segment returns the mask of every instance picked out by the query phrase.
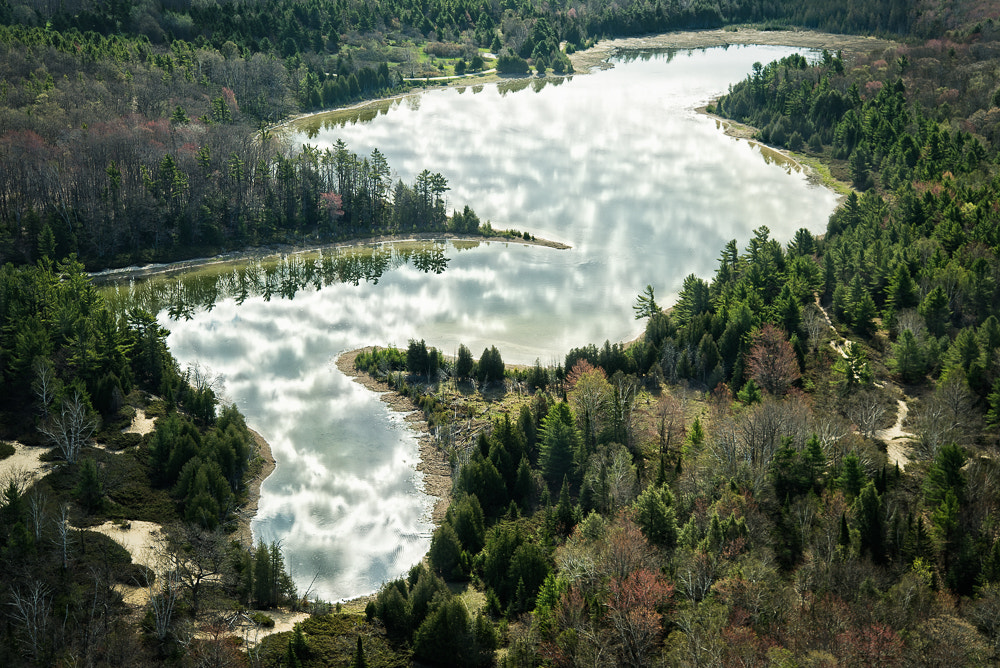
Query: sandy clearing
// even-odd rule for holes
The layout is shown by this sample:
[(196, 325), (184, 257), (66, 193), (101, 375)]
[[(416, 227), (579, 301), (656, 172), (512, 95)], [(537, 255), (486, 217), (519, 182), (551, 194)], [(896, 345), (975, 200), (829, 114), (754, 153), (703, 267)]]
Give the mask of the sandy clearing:
[(159, 543), (165, 536), (160, 524), (147, 521), (132, 520), (124, 522), (127, 528), (108, 520), (102, 524), (85, 528), (92, 531), (106, 535), (114, 540), (130, 552), (134, 563), (140, 564), (148, 567), (159, 575), (163, 572), (163, 562), (160, 556)]
[(10, 441), (16, 450), (14, 454), (0, 461), (0, 481), (5, 487), (11, 478), (23, 489), (26, 489), (46, 475), (58, 463), (52, 462), (42, 462), (40, 457), (48, 451), (48, 448), (26, 446), (16, 441)]
[(141, 435), (145, 435), (152, 432), (155, 428), (156, 418), (148, 418), (143, 408), (138, 408), (130, 426), (122, 430), (122, 433), (135, 433)]
[[(163, 575), (166, 565), (159, 544), (165, 537), (160, 524), (146, 521), (133, 520), (125, 522), (125, 527), (110, 521), (85, 529), (108, 536), (131, 553), (133, 562), (148, 567), (156, 574), (157, 580)], [(149, 602), (150, 590), (148, 586), (133, 586), (116, 583), (115, 588), (122, 596), (125, 603), (134, 607), (143, 607)]]
[(310, 618), (309, 612), (292, 612), (281, 609), (261, 611), (276, 622), (274, 626), (269, 628), (257, 625), (243, 616), (241, 622), (237, 624), (233, 630), (234, 634), (242, 638), (249, 647), (255, 647), (266, 637), (274, 634), (293, 630), (296, 624)]

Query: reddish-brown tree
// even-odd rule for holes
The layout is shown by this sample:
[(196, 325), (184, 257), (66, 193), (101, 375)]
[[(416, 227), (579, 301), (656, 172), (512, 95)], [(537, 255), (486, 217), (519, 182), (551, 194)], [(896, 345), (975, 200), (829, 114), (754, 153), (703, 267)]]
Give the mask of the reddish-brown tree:
[(646, 569), (634, 571), (623, 578), (616, 578), (611, 581), (607, 603), (607, 619), (619, 644), (619, 658), (622, 664), (637, 667), (647, 665), (663, 631), (660, 610), (672, 597), (673, 587), (658, 574)]
[(747, 366), (751, 378), (763, 389), (773, 395), (778, 396), (785, 394), (791, 385), (801, 377), (796, 356), (783, 331), (768, 322), (756, 334), (753, 345), (748, 353)]

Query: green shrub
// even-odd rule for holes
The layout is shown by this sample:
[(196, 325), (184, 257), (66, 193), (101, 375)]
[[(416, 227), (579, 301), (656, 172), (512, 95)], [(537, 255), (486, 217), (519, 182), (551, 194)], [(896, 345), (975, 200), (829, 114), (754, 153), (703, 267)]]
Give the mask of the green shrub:
[(13, 444), (6, 441), (0, 441), (0, 460), (5, 459), (13, 455), (15, 451), (15, 448)]
[(255, 611), (249, 616), (254, 623), (267, 628), (273, 628), (275, 625), (275, 621), (271, 617), (260, 611)]

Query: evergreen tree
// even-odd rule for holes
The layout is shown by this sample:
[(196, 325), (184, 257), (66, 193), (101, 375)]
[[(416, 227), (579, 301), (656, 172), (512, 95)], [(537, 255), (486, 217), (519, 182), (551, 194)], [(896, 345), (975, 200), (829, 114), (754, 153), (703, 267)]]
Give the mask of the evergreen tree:
[(875, 488), (874, 483), (868, 482), (861, 491), (856, 499), (853, 507), (859, 535), (859, 548), (861, 555), (869, 554), (873, 561), (878, 564), (883, 563), (885, 559), (885, 532), (883, 516), (882, 501)]
[(667, 486), (651, 485), (637, 498), (633, 506), (636, 512), (636, 522), (650, 543), (665, 549), (671, 549), (676, 545), (678, 529), (673, 504), (673, 496)]
[(580, 448), (581, 439), (575, 425), (575, 419), (567, 402), (560, 402), (553, 405), (543, 421), (541, 430), (542, 436), (540, 458), (543, 474), (551, 486), (557, 484), (571, 471), (574, 455)]
[(75, 489), (75, 495), (83, 507), (89, 512), (97, 512), (103, 507), (104, 491), (94, 460), (89, 458), (82, 461), (80, 467), (80, 477), (79, 482)]
[(469, 377), (473, 369), (474, 363), (471, 351), (463, 344), (459, 345), (455, 368), (455, 374), (458, 379), (463, 380)]
[(935, 336), (941, 336), (946, 332), (951, 316), (948, 297), (940, 285), (932, 289), (920, 304), (919, 309), (920, 314), (924, 316), (928, 330)]
[(361, 635), (357, 637), (356, 649), (352, 665), (352, 668), (367, 668), (367, 663), (365, 657)]
[(865, 475), (857, 456), (853, 454), (848, 454), (843, 459), (841, 472), (837, 480), (838, 487), (843, 490), (848, 497), (856, 497), (860, 492), (865, 482)]

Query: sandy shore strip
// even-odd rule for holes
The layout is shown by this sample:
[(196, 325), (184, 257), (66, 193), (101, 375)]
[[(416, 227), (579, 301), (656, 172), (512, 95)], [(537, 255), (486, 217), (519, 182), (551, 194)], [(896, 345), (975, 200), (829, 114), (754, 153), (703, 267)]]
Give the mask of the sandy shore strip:
[(273, 473), (276, 465), (269, 443), (257, 431), (250, 430), (258, 456), (264, 461), (260, 473), (251, 480), (247, 492), (247, 501), (238, 512), (237, 527), (232, 537), (246, 547), (250, 548), (254, 547), (253, 537), (251, 529), (251, 522), (257, 514), (261, 493), (261, 487), (264, 480)]
[(415, 409), (411, 400), (397, 393), (385, 383), (376, 380), (366, 373), (358, 372), (354, 366), (358, 353), (371, 351), (372, 347), (368, 347), (340, 354), (335, 361), (337, 368), (348, 377), (370, 390), (380, 393), (382, 399), (392, 410), (407, 414), (406, 419), (419, 434), (418, 438), (420, 459), (417, 470), (424, 474), (424, 493), (436, 498), (431, 518), (433, 524), (438, 527), (444, 520), (450, 500), (452, 486), (451, 467), (445, 452), (436, 446), (421, 412)]
[(373, 237), (364, 237), (327, 243), (317, 241), (298, 244), (278, 244), (228, 252), (217, 255), (165, 263), (158, 263), (105, 270), (88, 275), (100, 284), (116, 283), (155, 276), (167, 276), (192, 269), (227, 263), (233, 263), (274, 258), (290, 255), (410, 242), (477, 242), (515, 244), (545, 247), (560, 250), (571, 249), (569, 245), (557, 241), (535, 237), (528, 240), (497, 235), (488, 237), (477, 235), (442, 233), (384, 235)]
[(684, 31), (652, 35), (602, 40), (590, 48), (570, 55), (570, 59), (577, 73), (586, 73), (595, 67), (604, 68), (612, 66), (607, 60), (622, 51), (650, 49), (689, 49), (706, 48), (730, 45), (768, 45), (823, 49), (831, 51), (864, 52), (888, 48), (895, 43), (872, 37), (841, 35), (798, 29), (768, 31), (742, 27), (735, 30), (716, 29), (712, 30)]

